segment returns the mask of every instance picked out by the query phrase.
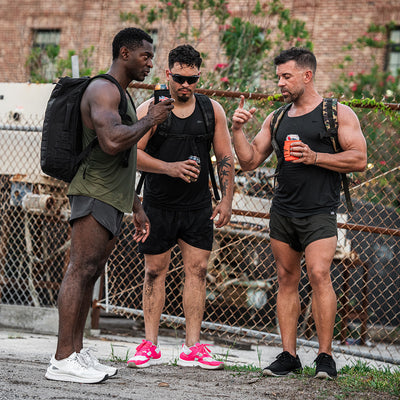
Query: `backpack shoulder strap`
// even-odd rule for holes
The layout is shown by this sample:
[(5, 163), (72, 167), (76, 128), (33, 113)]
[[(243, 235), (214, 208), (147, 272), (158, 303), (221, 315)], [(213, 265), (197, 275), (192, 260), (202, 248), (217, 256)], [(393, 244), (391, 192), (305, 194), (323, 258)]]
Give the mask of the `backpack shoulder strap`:
[(278, 157), (282, 158), (283, 156), (280, 151), (276, 139), (276, 133), (278, 129), (280, 123), (283, 117), (292, 104), (290, 103), (282, 106), (276, 110), (274, 112), (271, 121), (270, 125), (271, 137), (271, 141), (273, 148), (276, 153)]
[(121, 118), (124, 118), (127, 112), (127, 107), (128, 107), (126, 95), (127, 93), (132, 103), (134, 108), (135, 108), (134, 104), (128, 92), (123, 90), (121, 86), (117, 80), (111, 75), (107, 74), (100, 74), (91, 78), (90, 81), (91, 81), (98, 78), (102, 78), (107, 80), (113, 83), (118, 89), (120, 93), (121, 100), (120, 101), (119, 108), (119, 112), (121, 116)]
[(215, 116), (213, 106), (211, 101), (209, 97), (205, 95), (199, 93), (195, 93), (195, 96), (200, 108), (205, 122), (207, 135), (209, 136), (208, 139), (211, 145), (214, 134), (215, 128)]
[(206, 127), (206, 136), (208, 152), (208, 166), (209, 174), (211, 181), (215, 198), (218, 202), (221, 199), (218, 190), (210, 153), (211, 148), (211, 144), (213, 140), (215, 129), (215, 116), (213, 106), (211, 101), (209, 97), (205, 95), (199, 93), (195, 93), (196, 99), (202, 112)]
[(342, 151), (338, 139), (338, 130), (337, 107), (337, 99), (331, 98), (323, 98), (323, 118), (326, 130), (328, 135), (331, 139), (333, 147), (335, 152), (339, 152)]
[[(280, 149), (277, 142), (276, 137), (276, 133), (278, 129), (280, 123), (283, 117), (292, 104), (288, 103), (275, 110), (272, 117), (270, 125), (271, 139), (271, 144), (274, 150), (277, 157), (277, 164), (274, 175), (271, 175), (276, 178), (279, 172), (280, 167), (283, 161), (283, 154)], [(274, 185), (275, 187), (275, 182)]]
[[(337, 99), (331, 98), (323, 98), (323, 118), (327, 133), (331, 141), (333, 148), (336, 153), (343, 151), (340, 145), (338, 138), (338, 129), (337, 106)], [(342, 186), (344, 193), (348, 210), (349, 211), (353, 211), (352, 201), (350, 196), (348, 179), (346, 173), (341, 173)]]

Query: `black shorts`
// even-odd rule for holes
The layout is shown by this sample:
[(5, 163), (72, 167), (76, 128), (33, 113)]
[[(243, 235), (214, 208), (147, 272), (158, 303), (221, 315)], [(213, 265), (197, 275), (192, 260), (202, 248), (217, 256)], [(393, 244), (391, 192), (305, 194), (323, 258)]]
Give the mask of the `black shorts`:
[(299, 218), (282, 216), (273, 211), (270, 216), (270, 237), (272, 238), (289, 244), (291, 248), (299, 252), (304, 251), (309, 244), (317, 240), (337, 236), (337, 223), (336, 214), (332, 215), (328, 214), (322, 214)]
[(144, 203), (143, 207), (150, 221), (151, 225), (150, 234), (144, 243), (139, 243), (139, 252), (146, 254), (161, 254), (172, 248), (177, 242), (180, 239), (192, 246), (201, 249), (211, 251), (213, 243), (213, 222), (210, 218), (212, 214), (212, 207), (191, 211), (172, 210), (162, 209), (150, 206)]
[(110, 205), (92, 197), (76, 195), (68, 196), (70, 201), (71, 209), (70, 223), (72, 227), (75, 220), (91, 214), (97, 222), (110, 232), (110, 240), (114, 237), (119, 235), (121, 228), (124, 213)]

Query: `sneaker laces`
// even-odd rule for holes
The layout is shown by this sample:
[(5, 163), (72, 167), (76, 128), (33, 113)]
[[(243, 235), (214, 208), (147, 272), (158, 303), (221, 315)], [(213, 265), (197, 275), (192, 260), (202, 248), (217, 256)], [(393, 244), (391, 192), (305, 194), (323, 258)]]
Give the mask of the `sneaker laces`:
[(82, 357), (87, 365), (88, 366), (92, 366), (99, 362), (97, 358), (93, 353), (98, 351), (96, 349), (92, 347), (87, 347), (89, 348), (82, 349), (78, 355)]
[(332, 357), (325, 353), (320, 353), (317, 357), (314, 362), (320, 365), (331, 367), (331, 363)]
[(202, 344), (198, 343), (193, 346), (197, 349), (197, 353), (200, 355), (208, 357), (212, 359), (211, 351), (209, 348), (209, 346), (213, 346), (210, 344)]
[(74, 361), (78, 363), (80, 367), (84, 368), (86, 369), (90, 367), (88, 360), (83, 355), (79, 353), (74, 353), (77, 355), (70, 361)]
[(135, 356), (140, 355), (145, 355), (151, 348), (154, 344), (151, 342), (144, 339), (143, 339), (141, 344), (136, 348), (136, 352)]
[(290, 352), (285, 351), (281, 353), (276, 357), (278, 359), (276, 360), (282, 361), (282, 362), (288, 359), (289, 360), (293, 360), (291, 359), (296, 358), (289, 353)]

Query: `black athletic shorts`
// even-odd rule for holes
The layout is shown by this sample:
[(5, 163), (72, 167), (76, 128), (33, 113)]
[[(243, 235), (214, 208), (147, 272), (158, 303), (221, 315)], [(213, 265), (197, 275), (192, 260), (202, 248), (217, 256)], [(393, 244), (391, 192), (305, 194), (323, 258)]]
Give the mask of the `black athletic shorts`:
[(270, 237), (277, 240), (287, 243), (296, 251), (301, 252), (311, 243), (317, 240), (337, 236), (337, 225), (336, 214), (320, 214), (299, 218), (282, 216), (273, 211), (270, 216)]
[(96, 220), (96, 221), (110, 232), (110, 240), (119, 235), (121, 228), (124, 213), (118, 210), (112, 206), (97, 199), (87, 196), (73, 195), (69, 197), (71, 208), (70, 224), (72, 225), (75, 220), (91, 214)]
[(213, 222), (210, 218), (212, 214), (212, 206), (207, 208), (193, 211), (170, 210), (153, 207), (144, 203), (143, 207), (150, 221), (151, 225), (150, 234), (144, 243), (139, 243), (139, 252), (146, 254), (161, 254), (172, 248), (177, 242), (180, 239), (192, 246), (201, 249), (211, 251), (213, 243)]

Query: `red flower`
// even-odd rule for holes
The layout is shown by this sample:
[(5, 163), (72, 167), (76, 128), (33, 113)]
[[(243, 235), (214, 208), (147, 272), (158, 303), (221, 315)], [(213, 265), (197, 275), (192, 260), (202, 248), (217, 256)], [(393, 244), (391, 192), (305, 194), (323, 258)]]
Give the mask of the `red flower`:
[(231, 27), (231, 25), (227, 24), (223, 25), (219, 25), (218, 29), (220, 30), (218, 31), (225, 31), (230, 29)]
[(221, 82), (229, 83), (229, 79), (226, 77), (222, 77), (221, 80)]
[(214, 70), (220, 70), (224, 69), (229, 65), (225, 63), (220, 63), (216, 65), (215, 64)]
[(391, 75), (389, 75), (386, 79), (387, 82), (395, 83), (395, 77)]
[(353, 83), (350, 87), (350, 90), (354, 92), (356, 91), (358, 87), (357, 83)]
[(354, 72), (349, 72), (348, 75), (350, 77), (354, 76)]
[(380, 161), (379, 163), (382, 165), (386, 165), (386, 161)]
[(172, 2), (168, 2), (167, 5), (168, 6), (172, 6)]

